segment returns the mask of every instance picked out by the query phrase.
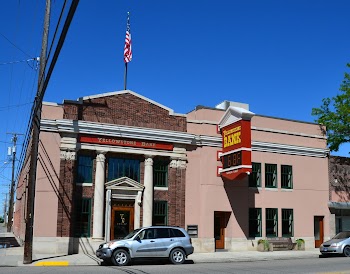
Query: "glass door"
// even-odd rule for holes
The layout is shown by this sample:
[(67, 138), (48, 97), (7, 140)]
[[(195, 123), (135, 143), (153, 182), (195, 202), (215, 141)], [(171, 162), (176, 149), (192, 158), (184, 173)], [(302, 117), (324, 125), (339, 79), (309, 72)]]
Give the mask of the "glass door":
[(121, 239), (123, 238), (131, 232), (134, 228), (134, 209), (131, 207), (113, 207), (112, 209), (111, 230), (111, 240), (116, 239)]

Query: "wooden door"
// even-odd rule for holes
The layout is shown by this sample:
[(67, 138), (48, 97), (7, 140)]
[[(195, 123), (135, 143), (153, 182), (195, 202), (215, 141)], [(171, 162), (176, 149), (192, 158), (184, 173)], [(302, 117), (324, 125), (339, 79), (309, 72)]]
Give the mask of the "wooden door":
[(215, 245), (215, 249), (224, 249), (225, 247), (225, 212), (214, 212), (214, 231)]
[(324, 240), (324, 223), (323, 221), (324, 217), (322, 216), (314, 216), (314, 228), (315, 246), (316, 248), (320, 247)]
[(132, 207), (112, 207), (111, 226), (111, 240), (116, 239), (122, 239), (132, 231), (133, 231), (134, 227), (134, 208)]

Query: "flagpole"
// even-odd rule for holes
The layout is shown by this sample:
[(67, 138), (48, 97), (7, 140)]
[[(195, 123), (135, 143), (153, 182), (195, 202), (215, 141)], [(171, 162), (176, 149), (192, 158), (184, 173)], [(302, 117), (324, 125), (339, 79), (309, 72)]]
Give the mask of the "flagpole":
[(124, 90), (128, 89), (127, 88), (127, 64), (129, 63), (125, 63), (125, 67), (124, 78)]

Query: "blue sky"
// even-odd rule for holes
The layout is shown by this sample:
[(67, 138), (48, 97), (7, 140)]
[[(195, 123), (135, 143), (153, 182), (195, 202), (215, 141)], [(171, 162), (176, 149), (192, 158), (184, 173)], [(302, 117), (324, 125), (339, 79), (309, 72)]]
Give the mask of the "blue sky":
[[(348, 12), (350, 8), (350, 1), (344, 0), (331, 1), (301, 0), (252, 0), (238, 1), (234, 0), (200, 1), (179, 0), (175, 1), (108, 0), (104, 1), (91, 0), (80, 2), (43, 100), (60, 103), (65, 99), (75, 100), (80, 97), (123, 89), (124, 66), (123, 55), (127, 11), (131, 12), (131, 28), (133, 48), (133, 60), (129, 63), (127, 88), (173, 109), (178, 113), (186, 113), (194, 109), (197, 105), (214, 106), (224, 100), (248, 103), (251, 111), (258, 114), (312, 122), (311, 109), (320, 106), (323, 98), (336, 95), (343, 77), (349, 57)], [(3, 210), (3, 201), (11, 176), (11, 167), (7, 155), (7, 147), (11, 145), (11, 132), (26, 134), (31, 105), (36, 91), (38, 72), (33, 61), (24, 61), (40, 55), (42, 31), (45, 1), (27, 0), (19, 1), (2, 1), (0, 11), (0, 90), (2, 97), (0, 104), (1, 119), (0, 136), (0, 216)], [(50, 34), (50, 43), (63, 4), (63, 0), (53, 0)], [(343, 146), (335, 155), (349, 156), (350, 146)], [(18, 155), (24, 138), (20, 135), (18, 141)]]

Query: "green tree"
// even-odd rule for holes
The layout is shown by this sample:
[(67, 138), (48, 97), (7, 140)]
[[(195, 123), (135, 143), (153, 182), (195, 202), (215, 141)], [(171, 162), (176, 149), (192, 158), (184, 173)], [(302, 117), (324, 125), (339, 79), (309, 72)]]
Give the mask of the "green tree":
[[(335, 97), (329, 98), (324, 98), (322, 101), (323, 103), (320, 108), (312, 108), (312, 115), (318, 117), (315, 121), (322, 125), (326, 126), (326, 133), (328, 137), (328, 146), (331, 151), (338, 151), (340, 145), (346, 143), (350, 142), (350, 74), (345, 73), (344, 78), (340, 87), (340, 91)], [(350, 63), (348, 63), (346, 67), (350, 68)]]

